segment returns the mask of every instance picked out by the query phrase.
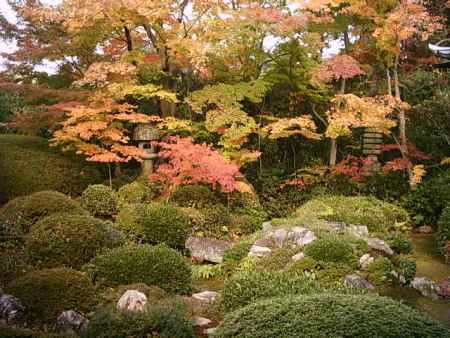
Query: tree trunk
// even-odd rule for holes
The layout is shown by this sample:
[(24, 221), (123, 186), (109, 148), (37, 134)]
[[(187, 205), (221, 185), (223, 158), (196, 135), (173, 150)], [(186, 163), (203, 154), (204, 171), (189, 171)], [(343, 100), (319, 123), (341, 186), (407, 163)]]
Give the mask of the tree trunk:
[(128, 51), (132, 51), (133, 49), (133, 44), (130, 30), (125, 26), (124, 27), (125, 36), (127, 44), (127, 49)]
[(390, 97), (392, 94), (392, 90), (391, 77), (389, 68), (386, 69), (387, 81), (387, 93)]

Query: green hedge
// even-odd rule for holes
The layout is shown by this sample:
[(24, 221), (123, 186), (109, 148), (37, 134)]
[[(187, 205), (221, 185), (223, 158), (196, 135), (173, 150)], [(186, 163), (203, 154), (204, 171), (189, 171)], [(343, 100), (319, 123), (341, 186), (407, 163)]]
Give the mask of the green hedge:
[(149, 187), (142, 183), (136, 181), (131, 183), (123, 185), (124, 186), (120, 187), (117, 193), (118, 199), (119, 208), (126, 207), (130, 204), (134, 204), (138, 203), (149, 202), (155, 195), (154, 191)]
[(247, 338), (267, 338), (336, 337), (360, 337), (397, 338), (401, 337), (416, 338), (442, 338), (450, 336), (450, 331), (442, 325), (421, 312), (389, 298), (365, 295), (337, 295), (319, 294), (321, 295), (291, 296), (264, 300), (240, 309), (227, 315), (214, 335), (215, 338), (228, 338), (232, 337)]
[(117, 223), (118, 227), (129, 232), (138, 237), (151, 244), (155, 244), (164, 243), (173, 248), (184, 248), (185, 242), (190, 230), (190, 219), (188, 215), (179, 208), (170, 204), (156, 203), (151, 203), (147, 204), (134, 204), (130, 205), (126, 208), (122, 209), (117, 218)]
[(94, 257), (99, 250), (105, 247), (113, 247), (122, 243), (110, 237), (110, 232), (114, 231), (107, 222), (85, 215), (55, 214), (45, 218), (33, 225), (30, 232), (27, 236), (25, 246), (26, 252), (32, 261), (39, 265), (46, 267), (52, 267), (65, 266), (77, 269)]
[(145, 244), (134, 246), (125, 246), (108, 250), (97, 256), (84, 268), (97, 278), (103, 279), (108, 283), (117, 285), (121, 285), (137, 283), (144, 283), (148, 285), (155, 285), (160, 287), (166, 291), (173, 293), (188, 293), (191, 289), (191, 270), (189, 265), (182, 255), (176, 251), (164, 245), (152, 246)]
[(62, 312), (70, 309), (84, 313), (90, 311), (95, 303), (95, 292), (94, 287), (88, 278), (80, 272), (69, 269), (59, 268), (57, 269), (47, 269), (31, 272), (21, 277), (14, 281), (8, 286), (7, 291), (19, 299), (27, 309), (27, 314), (28, 318), (35, 322), (44, 323), (54, 323), (58, 315)]
[(68, 213), (82, 215), (89, 214), (82, 208), (78, 202), (63, 194), (55, 191), (42, 191), (23, 197), (19, 197), (12, 200), (5, 205), (0, 210), (0, 222), (2, 225), (0, 229), (0, 244), (10, 240), (19, 243), (23, 240), (24, 235), (28, 232), (32, 225), (44, 218), (55, 213)]
[(54, 190), (73, 195), (79, 195), (90, 184), (101, 182), (103, 176), (94, 165), (86, 163), (82, 158), (67, 154), (63, 154), (56, 149), (48, 147), (48, 141), (42, 138), (18, 135), (7, 134), (5, 135), (0, 135), (0, 203), (4, 203), (10, 199), (21, 196), (44, 190)]
[(350, 224), (359, 224), (366, 225), (371, 232), (380, 232), (385, 231), (397, 223), (404, 222), (409, 222), (409, 217), (407, 212), (403, 209), (393, 204), (389, 203), (370, 197), (354, 196), (350, 197), (342, 196), (328, 196), (316, 198), (306, 203), (296, 211), (295, 215), (299, 217), (314, 216), (331, 221), (341, 221)]

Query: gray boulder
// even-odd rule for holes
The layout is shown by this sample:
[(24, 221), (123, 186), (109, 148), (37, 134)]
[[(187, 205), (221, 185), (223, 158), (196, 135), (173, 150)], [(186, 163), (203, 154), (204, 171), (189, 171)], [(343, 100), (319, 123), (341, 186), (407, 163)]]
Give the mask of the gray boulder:
[(374, 260), (374, 258), (369, 254), (365, 254), (361, 256), (359, 260), (359, 265), (364, 271)]
[(372, 284), (358, 274), (350, 274), (345, 277), (344, 282), (349, 286), (356, 288), (371, 290), (374, 290), (375, 288)]
[(368, 245), (373, 249), (384, 252), (385, 253), (390, 256), (394, 254), (393, 250), (390, 247), (386, 242), (378, 238), (368, 238), (367, 241)]
[(187, 240), (185, 244), (186, 249), (190, 251), (192, 257), (197, 260), (201, 262), (206, 261), (214, 263), (222, 263), (223, 259), (224, 252), (230, 248), (231, 244), (225, 241), (210, 238), (196, 237), (191, 236)]
[(266, 257), (271, 255), (272, 254), (272, 250), (268, 247), (264, 246), (260, 246), (255, 244), (253, 244), (249, 251), (248, 256), (257, 257)]
[(200, 301), (207, 303), (211, 303), (215, 301), (217, 298), (219, 294), (217, 292), (211, 291), (204, 291), (202, 292), (193, 294), (192, 297), (193, 298)]
[(426, 277), (415, 277), (411, 283), (411, 287), (412, 287), (417, 290), (425, 297), (433, 299), (438, 299), (439, 297), (440, 289), (439, 285), (430, 279)]
[(24, 323), (25, 317), (25, 308), (16, 297), (6, 294), (0, 295), (0, 318), (4, 321), (9, 325), (16, 325)]
[(207, 326), (213, 322), (209, 319), (204, 317), (196, 316), (195, 316), (192, 318), (193, 324), (194, 326), (199, 327), (203, 327)]
[(334, 232), (340, 234), (344, 233), (346, 228), (346, 224), (343, 222), (324, 221), (325, 225), (327, 225), (333, 233)]
[(89, 322), (89, 320), (79, 313), (72, 310), (68, 310), (70, 311), (65, 311), (60, 314), (57, 319), (56, 324), (57, 331), (65, 335), (78, 336), (84, 333), (87, 329)]
[(117, 309), (121, 311), (128, 312), (144, 312), (148, 301), (145, 294), (136, 290), (127, 290), (120, 298), (117, 304)]
[(363, 225), (350, 225), (348, 229), (349, 234), (360, 238), (366, 238), (369, 236), (369, 232), (367, 226)]

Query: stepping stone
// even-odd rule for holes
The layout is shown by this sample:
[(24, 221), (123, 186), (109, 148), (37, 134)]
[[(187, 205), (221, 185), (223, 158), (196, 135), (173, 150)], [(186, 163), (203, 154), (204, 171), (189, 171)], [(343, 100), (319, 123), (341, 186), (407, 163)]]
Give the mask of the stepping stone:
[(200, 301), (208, 303), (210, 303), (214, 302), (217, 298), (219, 294), (217, 292), (211, 291), (204, 291), (202, 292), (193, 294), (192, 297), (193, 298)]

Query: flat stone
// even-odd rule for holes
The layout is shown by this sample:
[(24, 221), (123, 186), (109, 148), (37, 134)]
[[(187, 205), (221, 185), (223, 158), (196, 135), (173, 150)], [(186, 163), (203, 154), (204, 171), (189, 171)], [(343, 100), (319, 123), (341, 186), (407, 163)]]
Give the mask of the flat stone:
[(349, 234), (350, 234), (356, 237), (362, 238), (366, 238), (369, 236), (369, 232), (367, 226), (363, 225), (350, 225), (348, 229)]
[(187, 240), (185, 244), (186, 249), (190, 251), (192, 257), (197, 260), (201, 262), (206, 261), (214, 263), (219, 263), (223, 262), (223, 256), (225, 251), (231, 248), (231, 244), (225, 241), (209, 238), (198, 237), (194, 237), (190, 236)]
[(274, 230), (272, 234), (272, 237), (276, 245), (281, 248), (288, 237), (289, 233), (288, 230), (287, 230), (283, 228), (279, 228), (279, 229)]
[(250, 249), (248, 256), (259, 257), (266, 257), (271, 255), (272, 254), (272, 250), (268, 247), (260, 246), (254, 244)]
[(416, 230), (416, 232), (423, 234), (430, 234), (434, 232), (433, 228), (431, 226), (427, 225), (425, 225), (418, 227)]
[(193, 294), (192, 297), (193, 298), (200, 301), (208, 303), (210, 303), (214, 302), (217, 298), (219, 294), (217, 292), (211, 291), (204, 291), (202, 292)]
[(210, 336), (214, 335), (217, 330), (217, 328), (209, 328), (204, 330), (204, 334), (208, 335), (206, 336)]
[(0, 319), (4, 320), (7, 324), (11, 325), (22, 324), (25, 319), (25, 308), (16, 297), (7, 294), (3, 294), (0, 298)]
[(298, 253), (294, 255), (291, 257), (292, 261), (296, 262), (304, 258), (305, 256), (306, 255), (302, 252)]
[(309, 244), (313, 242), (316, 238), (315, 234), (311, 231), (305, 228), (301, 227), (293, 227), (292, 229), (293, 237), (295, 244), (299, 246), (304, 246)]
[(204, 317), (197, 316), (194, 316), (192, 322), (193, 320), (193, 325), (198, 327), (202, 327), (207, 326), (213, 322), (209, 319)]
[(144, 312), (146, 307), (147, 302), (147, 298), (145, 294), (136, 290), (127, 290), (120, 298), (117, 304), (117, 309), (121, 311), (134, 312)]
[(358, 274), (350, 274), (345, 277), (344, 282), (348, 285), (355, 288), (365, 289), (370, 290), (374, 290), (375, 288), (372, 284)]
[(367, 241), (368, 245), (373, 249), (384, 252), (385, 253), (390, 256), (394, 254), (393, 250), (392, 250), (386, 242), (378, 238), (368, 238)]
[(56, 324), (57, 331), (66, 335), (73, 335), (78, 336), (85, 332), (86, 332), (89, 322), (89, 320), (79, 313), (70, 309), (69, 311), (65, 311), (60, 314), (57, 319)]
[(346, 224), (344, 222), (340, 222), (324, 221), (324, 222), (331, 230), (331, 231), (339, 234), (344, 233), (346, 228)]
[(359, 265), (363, 270), (367, 268), (374, 260), (374, 258), (369, 254), (365, 254), (361, 256), (359, 260)]
[(272, 230), (273, 226), (271, 222), (269, 221), (265, 221), (267, 222), (262, 223), (262, 231), (265, 232)]
[(426, 277), (415, 277), (411, 283), (411, 287), (412, 287), (417, 290), (425, 297), (433, 299), (438, 299), (439, 297), (440, 289), (439, 285), (430, 279)]

